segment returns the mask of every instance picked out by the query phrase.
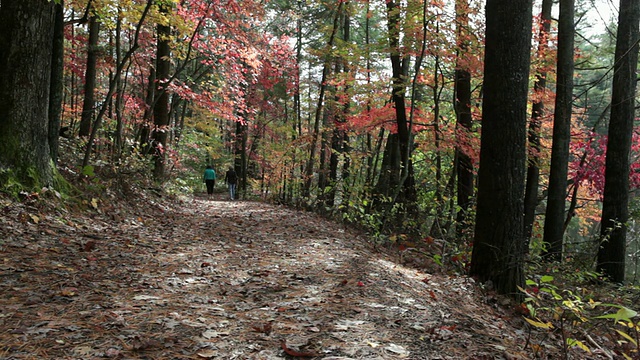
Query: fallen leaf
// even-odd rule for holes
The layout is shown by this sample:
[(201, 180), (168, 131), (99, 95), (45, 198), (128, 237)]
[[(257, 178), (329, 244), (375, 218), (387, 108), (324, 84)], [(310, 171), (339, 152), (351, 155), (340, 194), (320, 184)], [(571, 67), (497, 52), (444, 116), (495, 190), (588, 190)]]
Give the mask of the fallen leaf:
[(299, 352), (294, 350), (287, 347), (285, 340), (281, 340), (281, 347), (288, 355), (296, 357), (314, 357), (318, 356), (318, 354), (311, 352)]
[(207, 350), (199, 352), (198, 351), (197, 355), (202, 358), (206, 358), (207, 359), (216, 357), (218, 355), (217, 351), (211, 350)]

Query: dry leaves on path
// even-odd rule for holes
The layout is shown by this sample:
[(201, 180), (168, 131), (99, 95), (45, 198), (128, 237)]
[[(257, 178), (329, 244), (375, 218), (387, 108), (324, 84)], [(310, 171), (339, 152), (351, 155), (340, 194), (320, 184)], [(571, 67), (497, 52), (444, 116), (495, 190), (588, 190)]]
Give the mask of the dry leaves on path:
[(144, 206), (114, 207), (88, 213), (52, 212), (21, 204), (5, 204), (0, 221), (0, 359), (275, 359), (312, 358), (329, 360), (348, 359), (526, 359), (521, 348), (527, 335), (514, 328), (500, 308), (483, 304), (470, 278), (425, 273), (398, 265), (393, 258), (372, 249), (363, 235), (307, 212), (256, 202), (209, 201), (198, 198), (173, 203), (144, 198)]

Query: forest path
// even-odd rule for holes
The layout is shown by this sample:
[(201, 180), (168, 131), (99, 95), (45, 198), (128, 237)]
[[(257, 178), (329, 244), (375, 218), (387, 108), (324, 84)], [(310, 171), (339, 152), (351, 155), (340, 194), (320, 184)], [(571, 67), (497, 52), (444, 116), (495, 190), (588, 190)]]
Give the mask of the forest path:
[(131, 199), (129, 206), (99, 204), (91, 211), (44, 210), (35, 203), (5, 204), (0, 223), (0, 359), (289, 359), (293, 358), (342, 359), (528, 359), (522, 348), (527, 335), (513, 326), (513, 320), (498, 306), (489, 306), (469, 278), (425, 273), (398, 265), (393, 258), (374, 250), (361, 234), (313, 214), (257, 202), (223, 200), (221, 195), (212, 201), (199, 197), (176, 203), (153, 198)]

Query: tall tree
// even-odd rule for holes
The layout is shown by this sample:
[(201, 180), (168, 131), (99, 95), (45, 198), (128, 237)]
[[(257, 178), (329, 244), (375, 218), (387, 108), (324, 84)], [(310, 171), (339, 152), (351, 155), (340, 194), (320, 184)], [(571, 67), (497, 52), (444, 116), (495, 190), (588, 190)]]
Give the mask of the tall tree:
[(598, 253), (597, 262), (597, 269), (614, 282), (623, 282), (625, 274), (625, 262), (627, 222), (629, 218), (629, 176), (630, 154), (633, 124), (635, 117), (635, 99), (636, 91), (640, 13), (640, 0), (621, 0), (616, 41), (611, 113), (609, 128), (605, 168), (605, 181), (601, 222), (601, 246)]
[(313, 174), (318, 140), (320, 136), (320, 130), (321, 119), (323, 112), (325, 97), (325, 93), (327, 90), (327, 85), (326, 83), (330, 73), (331, 60), (330, 51), (334, 46), (336, 39), (337, 33), (340, 27), (339, 21), (343, 10), (343, 2), (339, 2), (333, 19), (333, 23), (328, 41), (326, 45), (327, 52), (323, 61), (323, 65), (322, 78), (320, 83), (320, 87), (314, 119), (314, 125), (312, 132), (309, 156), (304, 173), (305, 180), (303, 190), (303, 197), (308, 198), (310, 195), (310, 191), (313, 179)]
[(79, 136), (86, 136), (90, 135), (91, 125), (93, 119), (95, 103), (96, 74), (97, 70), (96, 67), (97, 63), (100, 22), (98, 17), (96, 14), (92, 14), (89, 21), (89, 37), (87, 47), (87, 56), (85, 72), (84, 92), (83, 93), (84, 97), (82, 114), (80, 123), (79, 132)]
[[(395, 123), (398, 134), (390, 134), (386, 147), (397, 146), (398, 158), (394, 156), (384, 160), (391, 162), (391, 169), (400, 169), (400, 174), (391, 173), (391, 179), (400, 179), (397, 183), (385, 180), (381, 181), (388, 183), (393, 193), (393, 199), (403, 203), (413, 203), (416, 197), (413, 167), (411, 161), (411, 131), (406, 106), (407, 79), (410, 60), (410, 56), (404, 53), (401, 46), (402, 30), (401, 22), (402, 18), (401, 1), (390, 0), (386, 2), (387, 14), (387, 25), (392, 77), (391, 98), (395, 112)], [(390, 151), (385, 150), (385, 154), (395, 154), (397, 149), (389, 149)]]
[(12, 170), (17, 178), (25, 186), (30, 187), (53, 184), (55, 170), (50, 153), (48, 138), (48, 115), (50, 96), (50, 82), (53, 47), (53, 31), (55, 20), (55, 3), (42, 0), (23, 0), (21, 1), (4, 1), (0, 7), (0, 83), (0, 175), (0, 181), (6, 184), (6, 169)]
[(469, 64), (467, 57), (469, 56), (469, 8), (468, 0), (455, 0), (457, 49), (455, 75), (455, 103), (457, 140), (456, 153), (457, 193), (457, 204), (459, 208), (456, 219), (458, 225), (456, 229), (460, 238), (465, 235), (467, 227), (466, 223), (468, 212), (470, 208), (474, 190), (474, 178), (472, 161), (466, 150), (469, 146), (468, 141), (472, 129), (471, 98), (471, 76), (468, 68)]
[(549, 36), (551, 28), (551, 13), (553, 2), (552, 0), (543, 0), (541, 8), (538, 41), (537, 58), (540, 62), (536, 69), (534, 85), (534, 97), (532, 108), (531, 118), (528, 131), (528, 142), (529, 148), (524, 205), (525, 251), (527, 251), (530, 238), (531, 238), (535, 216), (536, 208), (538, 204), (538, 194), (540, 171), (540, 152), (541, 148), (540, 137), (540, 130), (542, 121), (546, 115), (545, 106), (545, 96), (547, 80), (547, 66), (546, 55), (549, 50)]
[(532, 0), (488, 0), (486, 4), (486, 31), (484, 73), (484, 88), (480, 162), (478, 180), (477, 210), (474, 243), (470, 271), (470, 275), (478, 277), (481, 282), (491, 280), (499, 293), (518, 295), (518, 286), (524, 286), (523, 261), (523, 205), (526, 150), (527, 100), (531, 42)]
[(169, 94), (167, 90), (170, 76), (171, 64), (171, 50), (170, 46), (171, 28), (166, 22), (166, 17), (170, 11), (169, 5), (163, 2), (159, 4), (159, 9), (161, 22), (157, 26), (156, 76), (155, 92), (153, 112), (154, 120), (153, 140), (155, 164), (153, 173), (156, 180), (162, 179), (165, 173), (166, 149), (168, 136), (169, 114)]
[(569, 147), (571, 135), (571, 121), (573, 101), (574, 47), (574, 0), (561, 0), (558, 27), (557, 74), (556, 95), (554, 117), (552, 151), (549, 178), (547, 208), (546, 208), (543, 240), (548, 246), (542, 255), (551, 261), (558, 261), (562, 258), (566, 195), (567, 191), (567, 181), (569, 154)]
[(53, 37), (52, 60), (51, 67), (50, 92), (48, 132), (48, 138), (51, 157), (55, 164), (58, 160), (59, 135), (61, 120), (63, 90), (64, 46), (64, 2), (61, 0), (56, 4), (55, 23), (53, 33)]

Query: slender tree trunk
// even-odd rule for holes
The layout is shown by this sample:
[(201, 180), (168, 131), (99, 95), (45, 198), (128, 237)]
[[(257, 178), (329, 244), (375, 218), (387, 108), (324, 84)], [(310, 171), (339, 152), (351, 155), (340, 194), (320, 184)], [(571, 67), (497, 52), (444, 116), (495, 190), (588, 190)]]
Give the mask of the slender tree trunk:
[[(535, 213), (538, 202), (540, 152), (541, 148), (540, 139), (540, 131), (542, 119), (546, 116), (543, 96), (546, 91), (547, 65), (544, 61), (538, 66), (535, 76), (534, 91), (536, 95), (532, 105), (532, 113), (528, 131), (529, 148), (527, 174), (524, 205), (525, 251), (528, 251), (531, 236), (535, 219)], [(544, 55), (549, 51), (548, 47), (549, 36), (551, 28), (551, 12), (553, 0), (543, 0), (542, 5), (539, 34), (538, 32), (538, 59), (544, 59)]]
[[(157, 31), (156, 75), (155, 100), (153, 111), (154, 117), (154, 129), (152, 133), (155, 159), (153, 175), (156, 180), (160, 180), (164, 178), (166, 170), (166, 154), (168, 133), (169, 117), (169, 94), (167, 90), (170, 73), (171, 64), (170, 60), (171, 52), (169, 41), (171, 34), (171, 29), (169, 25), (157, 24)], [(170, 10), (167, 5), (160, 5), (160, 13), (167, 15)]]
[(91, 15), (89, 23), (89, 40), (87, 50), (87, 59), (85, 73), (84, 96), (83, 107), (79, 131), (79, 136), (86, 136), (90, 135), (91, 125), (93, 119), (95, 103), (95, 98), (94, 96), (96, 84), (96, 67), (97, 63), (98, 47), (100, 24), (97, 15)]
[[(319, 94), (316, 107), (314, 121), (314, 127), (312, 133), (309, 156), (304, 173), (305, 181), (303, 191), (303, 197), (309, 198), (311, 187), (313, 180), (313, 175), (317, 144), (320, 134), (320, 129), (321, 117), (323, 112), (324, 100), (327, 85), (326, 84), (330, 70), (331, 59), (325, 58), (324, 62)], [(327, 44), (327, 49), (331, 49), (333, 48), (339, 23), (338, 23), (342, 12), (343, 2), (340, 2), (337, 9), (334, 17), (332, 31)]]
[[(116, 129), (114, 137), (114, 145), (115, 149), (114, 156), (114, 160), (120, 160), (124, 146), (123, 141), (124, 136), (123, 132), (124, 126), (124, 121), (122, 112), (123, 108), (124, 85), (122, 80), (120, 77), (116, 79)], [(118, 12), (116, 24), (115, 41), (115, 50), (114, 48), (116, 62), (118, 65), (121, 61), (121, 39), (122, 17), (120, 5), (118, 7)]]
[(153, 110), (155, 95), (156, 73), (156, 68), (151, 66), (148, 79), (146, 96), (145, 101), (145, 108), (140, 130), (140, 133), (138, 145), (141, 150), (141, 153), (146, 155), (151, 151), (151, 147), (149, 144), (151, 133), (151, 126), (153, 118)]
[[(139, 43), (138, 42), (142, 26), (153, 3), (153, 0), (148, 0), (137, 24), (133, 40), (129, 49), (124, 55), (116, 68), (115, 76), (110, 80), (107, 93), (104, 99), (110, 99), (116, 91), (116, 87), (115, 80), (121, 76), (123, 70), (131, 57), (139, 47)], [(90, 157), (92, 150), (92, 146), (97, 135), (97, 132), (101, 125), (105, 113), (106, 113), (108, 102), (104, 101), (97, 115), (91, 130), (89, 137), (82, 164), (82, 168), (88, 166)]]
[(623, 282), (625, 275), (626, 234), (629, 216), (629, 172), (632, 132), (635, 115), (635, 102), (637, 75), (638, 47), (640, 15), (640, 0), (621, 0), (616, 43), (611, 112), (606, 158), (605, 173), (605, 183), (601, 224), (601, 245), (598, 253), (597, 264), (597, 270), (603, 273), (611, 282)]
[(532, 1), (486, 0), (486, 32), (483, 110), (480, 163), (478, 178), (477, 213), (470, 274), (483, 282), (490, 280), (499, 293), (520, 297), (519, 287), (524, 286), (523, 256), (523, 203), (525, 179), (527, 108), (528, 85), (530, 58), (532, 14)]
[(409, 124), (407, 116), (405, 98), (405, 93), (407, 85), (406, 80), (409, 58), (402, 56), (400, 46), (400, 5), (398, 1), (394, 0), (390, 0), (386, 2), (388, 31), (390, 50), (390, 57), (392, 68), (392, 101), (394, 104), (396, 120), (400, 161), (400, 168), (402, 173), (400, 177), (403, 181), (397, 185), (401, 187), (399, 190), (399, 198), (395, 200), (405, 203), (410, 203), (415, 202), (416, 196), (413, 177), (413, 168), (410, 163), (411, 143)]
[(53, 41), (50, 88), (49, 117), (48, 138), (51, 157), (55, 164), (58, 158), (59, 141), (62, 107), (64, 76), (63, 78), (64, 55), (64, 17), (63, 0), (59, 3), (55, 5), (55, 23), (53, 33)]
[(456, 0), (456, 18), (458, 51), (456, 58), (455, 83), (456, 136), (457, 140), (456, 150), (457, 192), (457, 201), (458, 209), (456, 219), (457, 225), (456, 229), (459, 240), (464, 238), (470, 230), (467, 215), (471, 208), (474, 189), (474, 178), (472, 161), (467, 150), (470, 146), (469, 140), (472, 132), (471, 95), (471, 78), (466, 59), (470, 56), (469, 52), (468, 27), (469, 27), (468, 0)]
[(561, 0), (559, 21), (558, 40), (556, 100), (555, 104), (552, 149), (548, 191), (548, 197), (544, 228), (544, 241), (548, 246), (543, 253), (544, 257), (552, 261), (560, 261), (562, 257), (565, 212), (570, 138), (571, 138), (571, 121), (573, 100), (574, 46), (574, 0)]

